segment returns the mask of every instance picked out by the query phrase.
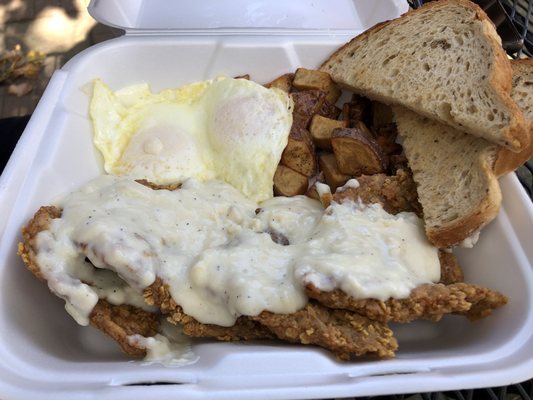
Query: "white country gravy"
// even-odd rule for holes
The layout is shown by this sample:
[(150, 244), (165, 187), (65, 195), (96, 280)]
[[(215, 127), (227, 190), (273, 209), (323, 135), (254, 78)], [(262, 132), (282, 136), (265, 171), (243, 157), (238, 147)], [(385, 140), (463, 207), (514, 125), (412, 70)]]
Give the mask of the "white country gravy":
[[(37, 259), (52, 291), (65, 300), (68, 312), (81, 324), (87, 324), (89, 314), (100, 297), (116, 304), (142, 305), (142, 291), (159, 277), (169, 286), (172, 297), (186, 312), (200, 322), (231, 326), (240, 315), (256, 315), (265, 310), (277, 313), (291, 313), (303, 308), (307, 301), (303, 288), (305, 283), (312, 282), (320, 289), (328, 291), (339, 288), (355, 298), (374, 298), (381, 299), (406, 297), (415, 286), (440, 280), (440, 266), (437, 251), (426, 239), (421, 220), (411, 213), (389, 214), (378, 205), (363, 205), (357, 202), (332, 203), (326, 210), (316, 201), (303, 196), (273, 198), (259, 205), (247, 199), (231, 186), (218, 180), (203, 182), (187, 179), (177, 191), (153, 190), (126, 178), (101, 176), (65, 198), (59, 205), (63, 210), (61, 218), (53, 220), (49, 229), (37, 236)], [(107, 270), (115, 271), (123, 280), (118, 279)]]
[(145, 363), (150, 364), (154, 363), (161, 364), (168, 366), (181, 366), (193, 363), (199, 358), (192, 350), (191, 345), (190, 338), (183, 334), (180, 328), (163, 319), (160, 324), (159, 330), (161, 331), (152, 337), (144, 337), (138, 334), (131, 335), (127, 337), (128, 343), (138, 348), (142, 348), (146, 350), (146, 355), (144, 359)]

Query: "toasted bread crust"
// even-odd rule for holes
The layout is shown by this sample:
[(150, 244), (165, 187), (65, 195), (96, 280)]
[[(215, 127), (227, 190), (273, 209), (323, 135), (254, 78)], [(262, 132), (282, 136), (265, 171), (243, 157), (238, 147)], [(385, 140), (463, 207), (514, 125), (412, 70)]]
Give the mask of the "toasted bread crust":
[(455, 220), (451, 223), (439, 228), (433, 227), (426, 227), (426, 233), (431, 243), (437, 247), (442, 248), (450, 247), (458, 244), (481, 229), (495, 218), (498, 214), (502, 199), (501, 192), (498, 181), (493, 171), (493, 161), (483, 158), (480, 162), (482, 172), (488, 177), (489, 185), (486, 196), (469, 215)]
[(513, 118), (504, 135), (508, 138), (508, 147), (511, 152), (518, 153), (529, 147), (530, 143), (529, 134), (526, 129), (526, 125), (523, 113), (511, 96), (513, 70), (510, 62), (506, 54), (501, 47), (499, 37), (495, 38), (492, 34), (495, 30), (492, 22), (480, 8), (476, 5), (479, 10), (477, 12), (478, 18), (482, 21), (487, 36), (492, 43), (495, 56), (495, 60), (492, 66), (489, 81), (495, 92), (500, 95), (502, 101), (508, 109), (512, 111)]
[[(526, 118), (526, 130), (529, 140), (529, 144), (525, 149), (518, 153), (513, 152), (507, 149), (502, 148), (498, 151), (494, 167), (494, 171), (497, 176), (501, 176), (507, 173), (514, 171), (532, 157), (533, 157), (533, 120)], [(511, 64), (513, 71), (513, 82), (516, 77), (520, 75), (524, 69), (530, 69), (533, 73), (533, 59), (531, 58), (526, 59), (512, 60)]]

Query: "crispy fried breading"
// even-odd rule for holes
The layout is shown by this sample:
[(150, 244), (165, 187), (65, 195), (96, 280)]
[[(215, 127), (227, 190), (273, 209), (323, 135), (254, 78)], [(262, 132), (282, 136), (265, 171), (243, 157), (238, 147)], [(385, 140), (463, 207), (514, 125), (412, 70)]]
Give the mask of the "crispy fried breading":
[(145, 350), (130, 344), (128, 340), (128, 336), (138, 334), (147, 337), (154, 336), (158, 331), (159, 323), (158, 316), (155, 314), (130, 305), (113, 305), (104, 300), (99, 300), (90, 315), (90, 324), (115, 340), (124, 352), (130, 355), (138, 357), (143, 357), (147, 354)]
[(308, 345), (316, 345), (328, 349), (341, 359), (348, 360), (354, 357), (368, 354), (383, 358), (393, 357), (398, 345), (393, 333), (386, 324), (371, 320), (361, 315), (343, 310), (332, 310), (315, 303), (308, 303), (304, 309), (291, 314), (276, 314), (266, 311), (252, 318), (266, 326), (281, 339), (286, 341)]
[(182, 322), (183, 333), (190, 337), (211, 337), (221, 341), (234, 341), (245, 340), (245, 341), (254, 340), (275, 339), (276, 337), (271, 331), (264, 326), (246, 317), (242, 317), (238, 318), (234, 325), (230, 327), (224, 327), (212, 324), (203, 324), (188, 316), (187, 317), (187, 322)]
[(456, 258), (454, 254), (450, 251), (439, 250), (439, 255), (438, 253), (441, 268), (440, 281), (438, 282), (445, 284), (450, 284), (464, 281), (464, 275), (461, 267)]
[[(145, 350), (128, 344), (127, 335), (139, 334), (143, 336), (151, 336), (156, 335), (159, 323), (157, 316), (140, 308), (127, 305), (113, 305), (104, 300), (99, 300), (89, 316), (90, 324), (116, 340), (124, 352), (132, 356), (141, 357), (146, 354)], [(38, 233), (47, 229), (52, 220), (61, 216), (61, 210), (56, 207), (41, 207), (34, 216), (22, 230), (23, 242), (18, 245), (18, 253), (29, 270), (44, 283), (45, 279), (35, 259), (36, 237)]]
[(376, 321), (372, 321), (358, 314), (343, 310), (329, 310), (318, 304), (309, 304), (303, 309), (293, 314), (276, 314), (269, 312), (264, 312), (255, 317), (240, 317), (232, 327), (224, 327), (208, 324), (202, 324), (184, 313), (180, 306), (175, 303), (170, 294), (167, 286), (158, 278), (155, 283), (145, 290), (145, 300), (150, 304), (158, 305), (163, 312), (168, 314), (171, 322), (183, 324), (184, 334), (195, 337), (214, 337), (220, 340), (248, 340), (277, 338), (291, 342), (321, 346), (331, 351), (338, 357), (342, 359), (349, 359), (354, 356), (365, 354), (375, 355), (382, 358), (393, 356), (397, 343), (393, 336), (392, 331), (383, 323)]
[(232, 327), (224, 327), (211, 324), (203, 324), (183, 312), (183, 310), (172, 298), (167, 287), (159, 277), (155, 282), (145, 290), (144, 294), (146, 302), (151, 305), (157, 305), (163, 313), (168, 315), (168, 320), (173, 323), (182, 325), (184, 334), (191, 337), (213, 337), (224, 341), (247, 340), (268, 339), (275, 338), (271, 331), (260, 324), (246, 317), (240, 317)]
[[(357, 178), (359, 185), (357, 188), (350, 187), (337, 192), (333, 196), (333, 201), (340, 203), (347, 200), (360, 200), (366, 204), (378, 203), (388, 212), (394, 214), (406, 211), (414, 212), (420, 216), (421, 212), (421, 207), (417, 199), (416, 186), (412, 178), (412, 173), (408, 170), (398, 170), (395, 176), (388, 176), (384, 174), (377, 174), (368, 176), (361, 176)], [(439, 250), (439, 258), (441, 265), (441, 283), (450, 283), (461, 282), (464, 278), (462, 270), (455, 257), (451, 251)]]
[(490, 315), (493, 310), (506, 304), (507, 304), (508, 300), (506, 296), (499, 292), (473, 284), (461, 283), (456, 283), (458, 284), (451, 285), (462, 291), (466, 297), (465, 298), (471, 305), (469, 310), (465, 312), (454, 312), (454, 314), (458, 314), (466, 316), (469, 320), (474, 321), (484, 318)]
[(149, 181), (145, 179), (137, 179), (136, 182), (150, 188), (154, 190), (167, 190), (172, 191), (180, 188), (181, 187), (181, 183), (160, 184), (156, 184)]
[(327, 292), (321, 291), (309, 282), (306, 286), (306, 291), (309, 296), (325, 306), (330, 308), (352, 310), (373, 320), (382, 321), (408, 322), (418, 319), (426, 319), (436, 321), (440, 320), (443, 315), (451, 313), (464, 315), (470, 319), (475, 320), (489, 315), (494, 309), (507, 303), (507, 298), (498, 292), (475, 285), (460, 282), (448, 285), (442, 284), (430, 284), (422, 285), (412, 290), (408, 298), (400, 299), (389, 299), (385, 301), (374, 299), (356, 299), (339, 290)]
[(395, 176), (388, 176), (384, 174), (364, 175), (357, 177), (359, 184), (358, 188), (349, 187), (337, 192), (333, 196), (333, 201), (340, 203), (346, 200), (356, 200), (360, 199), (364, 204), (380, 203), (387, 212), (394, 214), (404, 211), (409, 211), (414, 212), (420, 216), (421, 214), (421, 207), (418, 201), (416, 187), (411, 175), (410, 171), (402, 170), (398, 170)]
[(59, 218), (61, 215), (61, 210), (56, 207), (48, 206), (39, 209), (25, 227), (23, 227), (22, 232), (23, 242), (18, 244), (18, 253), (29, 270), (41, 281), (45, 281), (39, 267), (35, 261), (35, 248), (36, 246), (35, 239), (38, 233), (47, 229), (52, 219)]

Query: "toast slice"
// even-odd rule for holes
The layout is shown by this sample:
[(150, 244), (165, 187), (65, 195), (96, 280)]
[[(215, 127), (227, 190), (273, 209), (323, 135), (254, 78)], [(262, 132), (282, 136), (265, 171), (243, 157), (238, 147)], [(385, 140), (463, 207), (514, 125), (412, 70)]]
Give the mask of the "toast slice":
[(529, 58), (528, 59), (514, 60), (511, 61), (513, 72), (513, 83), (511, 95), (513, 99), (521, 109), (525, 118), (526, 126), (526, 130), (529, 135), (530, 145), (517, 154), (506, 149), (501, 149), (498, 153), (494, 168), (496, 175), (499, 176), (515, 170), (533, 156), (533, 59)]
[(504, 146), (515, 152), (525, 149), (529, 144), (522, 113), (510, 96), (512, 77), (511, 65), (503, 49), (493, 24), (481, 8), (468, 0), (442, 0), (429, 3), (396, 19), (379, 24), (353, 39), (335, 52), (321, 65), (320, 70), (328, 72), (335, 81), (345, 88), (375, 100), (391, 105), (401, 105), (427, 117)]
[(487, 141), (456, 130), (448, 126), (421, 116), (403, 107), (393, 107), (399, 134), (403, 141), (404, 150), (416, 184), (419, 200), (422, 206), (426, 234), (431, 243), (440, 248), (445, 248), (460, 244), (467, 245), (466, 240), (476, 235), (478, 231), (496, 217), (501, 203), (501, 193), (497, 178), (493, 170), (494, 163), (499, 146)]

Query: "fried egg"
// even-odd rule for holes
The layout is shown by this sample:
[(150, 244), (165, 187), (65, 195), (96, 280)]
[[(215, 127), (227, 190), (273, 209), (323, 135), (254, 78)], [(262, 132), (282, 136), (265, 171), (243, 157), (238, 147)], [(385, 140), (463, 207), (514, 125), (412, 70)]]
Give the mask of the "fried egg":
[(259, 202), (272, 197), (273, 176), (287, 142), (292, 120), (292, 101), (287, 93), (275, 88), (268, 89), (248, 79), (218, 78), (213, 80), (192, 83), (175, 90), (167, 89), (153, 94), (147, 84), (133, 85), (114, 92), (101, 80), (95, 80), (90, 107), (90, 114), (94, 129), (94, 144), (103, 156), (105, 171), (110, 174), (146, 179), (159, 184), (178, 182), (191, 178), (200, 180), (221, 179), (232, 185), (252, 200)]

